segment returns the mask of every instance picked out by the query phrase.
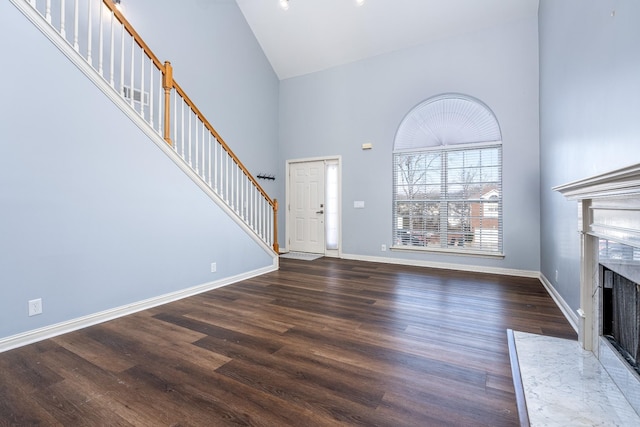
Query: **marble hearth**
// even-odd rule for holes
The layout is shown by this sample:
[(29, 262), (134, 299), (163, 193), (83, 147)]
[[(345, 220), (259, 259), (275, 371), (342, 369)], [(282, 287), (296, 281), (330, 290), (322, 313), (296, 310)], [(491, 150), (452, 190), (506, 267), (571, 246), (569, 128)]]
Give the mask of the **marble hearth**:
[(580, 308), (578, 310), (578, 328), (579, 342), (584, 349), (592, 352), (620, 389), (636, 412), (640, 414), (640, 377), (602, 334), (603, 328), (603, 265), (635, 282), (640, 284), (640, 201), (640, 165), (631, 166), (553, 188), (571, 200), (578, 201), (578, 228), (581, 240)]

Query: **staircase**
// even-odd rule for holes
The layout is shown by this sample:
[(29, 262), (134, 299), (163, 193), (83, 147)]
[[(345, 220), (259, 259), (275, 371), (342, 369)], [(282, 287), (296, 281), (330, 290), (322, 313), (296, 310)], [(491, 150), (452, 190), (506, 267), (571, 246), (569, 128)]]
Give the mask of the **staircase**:
[(9, 0), (39, 29), (162, 150), (216, 203), (246, 231), (256, 242), (275, 255), (279, 250), (277, 238), (277, 200), (271, 199), (174, 79), (171, 63), (159, 60), (111, 0)]

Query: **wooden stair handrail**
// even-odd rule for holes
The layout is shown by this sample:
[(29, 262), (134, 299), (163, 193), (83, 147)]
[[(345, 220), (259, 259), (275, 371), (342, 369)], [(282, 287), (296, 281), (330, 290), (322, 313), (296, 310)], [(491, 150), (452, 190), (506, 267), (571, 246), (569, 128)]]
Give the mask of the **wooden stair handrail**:
[(183, 99), (186, 103), (207, 128), (219, 143), (243, 172), (253, 183), (260, 192), (269, 202), (271, 206), (274, 206), (273, 200), (270, 198), (252, 175), (226, 143), (191, 100), (188, 96), (175, 80), (173, 80), (173, 86), (176, 91)]

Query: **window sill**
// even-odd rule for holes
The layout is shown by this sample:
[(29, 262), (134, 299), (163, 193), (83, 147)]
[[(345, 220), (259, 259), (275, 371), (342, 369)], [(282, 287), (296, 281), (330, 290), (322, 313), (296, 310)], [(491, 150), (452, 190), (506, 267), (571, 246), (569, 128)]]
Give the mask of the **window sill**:
[(422, 253), (437, 253), (450, 255), (482, 257), (485, 258), (502, 259), (506, 257), (503, 253), (490, 253), (468, 250), (452, 249), (444, 248), (401, 246), (393, 246), (389, 248), (392, 251)]

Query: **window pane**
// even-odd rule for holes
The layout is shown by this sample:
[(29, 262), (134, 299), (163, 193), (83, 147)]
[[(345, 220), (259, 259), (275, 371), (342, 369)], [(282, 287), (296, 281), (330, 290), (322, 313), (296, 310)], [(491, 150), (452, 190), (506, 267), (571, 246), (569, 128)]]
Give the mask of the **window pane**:
[(325, 209), (326, 231), (326, 248), (332, 250), (337, 250), (338, 246), (339, 232), (338, 228), (339, 220), (339, 214), (338, 210), (339, 204), (338, 195), (339, 197), (338, 184), (338, 163), (331, 162), (326, 164), (326, 192)]
[(501, 240), (502, 210), (501, 189), (501, 153), (499, 145), (466, 150), (457, 149), (394, 154), (395, 177), (394, 192), (394, 246), (433, 247), (500, 253), (502, 249)]

